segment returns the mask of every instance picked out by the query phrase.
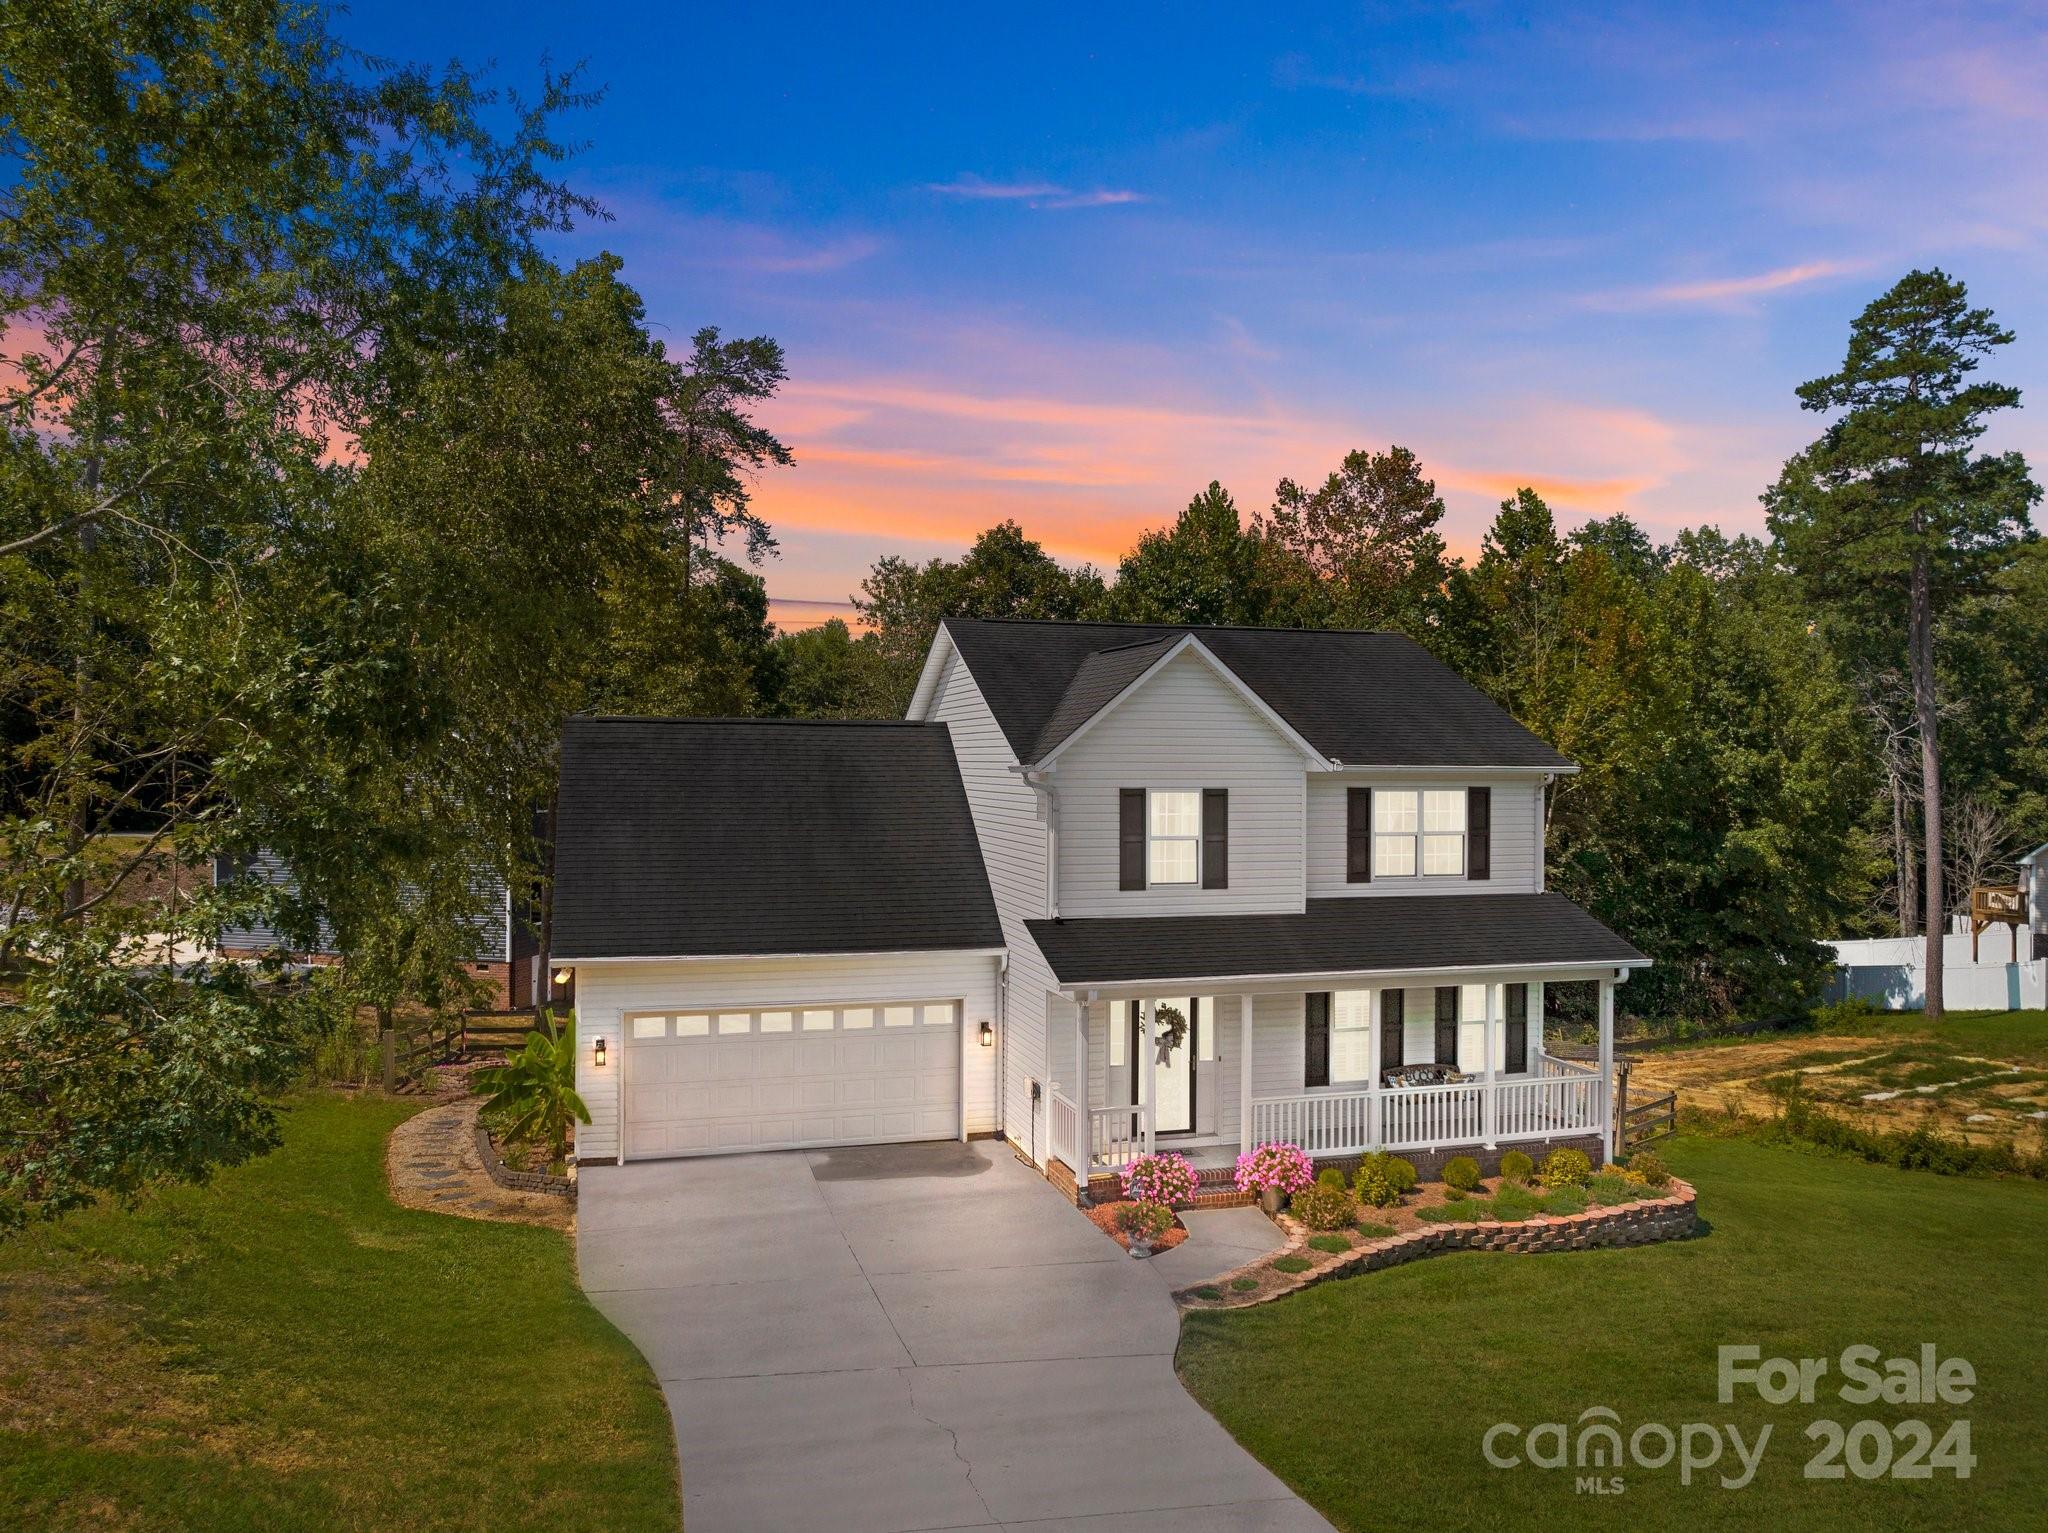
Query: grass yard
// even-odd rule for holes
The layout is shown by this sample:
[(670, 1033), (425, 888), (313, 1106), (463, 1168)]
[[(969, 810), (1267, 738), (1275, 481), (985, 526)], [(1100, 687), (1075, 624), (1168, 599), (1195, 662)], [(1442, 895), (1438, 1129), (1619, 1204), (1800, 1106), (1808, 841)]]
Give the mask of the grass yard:
[(0, 1245), (0, 1526), (45, 1529), (541, 1529), (675, 1529), (680, 1521), (672, 1432), (656, 1383), (638, 1353), (581, 1296), (568, 1243), (555, 1231), (400, 1210), (385, 1196), (384, 1137), (419, 1104), (318, 1094), (291, 1103), (283, 1148), (202, 1188), (167, 1191), (134, 1213), (97, 1209)]
[[(2048, 1249), (2048, 1188), (2038, 1183), (1937, 1177), (1737, 1140), (1679, 1139), (1665, 1158), (1698, 1187), (1706, 1237), (1657, 1247), (1528, 1257), (1465, 1253), (1324, 1285), (1259, 1309), (1190, 1315), (1184, 1327), (1178, 1365), (1189, 1388), (1246, 1446), (1341, 1528), (1859, 1528), (2039, 1528), (2045, 1504), (2039, 1445), (2048, 1434), (2048, 1319), (2038, 1298), (2041, 1254)], [(1564, 1422), (1576, 1438), (1581, 1412), (1602, 1404), (1618, 1412), (1625, 1436), (1644, 1424), (1735, 1423), (1749, 1444), (1767, 1422), (1774, 1428), (1753, 1485), (1725, 1491), (1710, 1470), (1682, 1488), (1676, 1462), (1658, 1471), (1626, 1466), (1622, 1494), (1577, 1493), (1574, 1469), (1492, 1468), (1482, 1456), (1482, 1438), (1492, 1424)], [(1804, 1435), (1814, 1419), (1899, 1421), (1916, 1415), (1940, 1433), (1958, 1415), (1971, 1420), (1977, 1465), (1970, 1478), (1805, 1480), (1801, 1470), (1819, 1445)], [(1917, 1356), (1924, 1341), (1975, 1366), (1978, 1391), (1969, 1405), (1855, 1405), (1839, 1400), (1841, 1350), (1866, 1341), (1887, 1356)], [(1814, 1405), (1769, 1406), (1746, 1390), (1730, 1406), (1717, 1403), (1717, 1346), (1749, 1343), (1770, 1357), (1829, 1359)]]

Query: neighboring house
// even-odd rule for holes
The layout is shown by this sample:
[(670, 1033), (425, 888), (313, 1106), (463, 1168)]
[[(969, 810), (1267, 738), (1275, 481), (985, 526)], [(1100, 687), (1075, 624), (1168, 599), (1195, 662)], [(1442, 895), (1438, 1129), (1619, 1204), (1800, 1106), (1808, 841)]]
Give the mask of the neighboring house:
[[(1958, 916), (1942, 940), (1944, 1004), (1953, 1009), (2030, 1009), (2048, 1007), (2048, 844), (2019, 859), (2019, 883), (2026, 896), (2026, 925), (2017, 928), (1995, 925), (1972, 937), (1968, 916)], [(1827, 990), (1828, 1000), (1865, 999), (1892, 1010), (1916, 1010), (1925, 1006), (1925, 938), (1909, 937), (1833, 941), (1836, 968)]]
[[(577, 719), (564, 734), (557, 869), (556, 952), (577, 971), (580, 1090), (595, 1120), (578, 1134), (580, 1157), (619, 1158), (997, 1133), (1046, 1169), (1103, 1176), (1147, 1148), (1173, 1146), (1218, 1167), (1255, 1142), (1287, 1139), (1329, 1159), (1387, 1146), (1435, 1165), (1452, 1153), (1577, 1143), (1597, 1154), (1610, 1131), (1613, 988), (1648, 959), (1544, 883), (1545, 787), (1574, 766), (1407, 638), (1367, 633), (953, 620), (940, 628), (903, 724)], [(1545, 987), (1573, 980), (1598, 987), (1598, 1063), (1568, 1061), (1545, 1050)]]
[[(533, 1005), (540, 961), (531, 912), (517, 907), (502, 877), (480, 865), (472, 881), (488, 914), (476, 922), (476, 943), (469, 971), (489, 988), (495, 1006), (504, 1010)], [(247, 875), (277, 887), (291, 887), (292, 871), (273, 853), (265, 849), (246, 856), (214, 858), (212, 874), (216, 886)], [(268, 925), (237, 925), (223, 931), (220, 947), (226, 955), (243, 957), (275, 952), (284, 945), (281, 936)], [(311, 963), (328, 963), (336, 959), (330, 936), (323, 924), (321, 945), (309, 952), (295, 952), (292, 957)]]

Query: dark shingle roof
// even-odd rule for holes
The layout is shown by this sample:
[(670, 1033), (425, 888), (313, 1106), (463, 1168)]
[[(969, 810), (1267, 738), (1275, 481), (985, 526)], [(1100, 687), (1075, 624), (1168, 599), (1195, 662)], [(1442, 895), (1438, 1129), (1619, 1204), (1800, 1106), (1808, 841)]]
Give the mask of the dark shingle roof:
[(1039, 760), (1083, 725), (1161, 658), (1177, 641), (1177, 635), (1167, 636), (1095, 651), (1085, 656), (1040, 733), (1028, 760)]
[(1552, 893), (1332, 897), (1308, 901), (1304, 913), (1031, 920), (1028, 928), (1063, 986), (1232, 976), (1380, 972), (1565, 963), (1601, 965), (1644, 961), (1644, 955), (1565, 897)]
[(1309, 743), (1326, 756), (1347, 765), (1571, 768), (1571, 763), (1448, 667), (1406, 636), (1376, 632), (993, 620), (948, 618), (945, 624), (1019, 761), (1035, 762), (1085, 720), (1072, 715), (1099, 693), (1104, 703), (1143, 670), (1138, 649), (1191, 633)]
[(553, 947), (564, 959), (878, 951), (1000, 947), (1001, 932), (947, 728), (942, 724), (576, 717), (565, 726), (561, 756)]

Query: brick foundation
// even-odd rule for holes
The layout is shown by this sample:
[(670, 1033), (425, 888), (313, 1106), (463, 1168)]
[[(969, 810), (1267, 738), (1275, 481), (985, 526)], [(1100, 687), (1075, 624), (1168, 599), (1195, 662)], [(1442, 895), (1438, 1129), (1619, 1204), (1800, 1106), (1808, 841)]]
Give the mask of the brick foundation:
[[(1330, 1278), (1358, 1275), (1453, 1251), (1479, 1250), (1531, 1254), (1630, 1246), (1686, 1238), (1698, 1229), (1693, 1186), (1674, 1177), (1664, 1195), (1613, 1208), (1594, 1208), (1575, 1215), (1540, 1215), (1515, 1223), (1486, 1222), (1435, 1224), (1365, 1242), (1346, 1253), (1329, 1257), (1308, 1248), (1308, 1229), (1284, 1214), (1276, 1221), (1289, 1237), (1285, 1247), (1174, 1295), (1182, 1307), (1200, 1309), (1242, 1307), (1283, 1297)], [(1271, 1266), (1275, 1258), (1293, 1255), (1311, 1260), (1316, 1265), (1298, 1274), (1281, 1273)], [(1240, 1295), (1229, 1287), (1239, 1277), (1256, 1278), (1260, 1287)], [(1218, 1301), (1199, 1298), (1195, 1290), (1214, 1287), (1226, 1295)]]

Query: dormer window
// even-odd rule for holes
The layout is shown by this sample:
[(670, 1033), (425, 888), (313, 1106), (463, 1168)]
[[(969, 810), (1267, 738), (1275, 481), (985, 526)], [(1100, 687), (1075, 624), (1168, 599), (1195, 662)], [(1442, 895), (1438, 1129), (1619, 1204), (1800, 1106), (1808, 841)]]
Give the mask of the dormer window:
[(1147, 880), (1149, 886), (1192, 885), (1199, 883), (1202, 816), (1200, 791), (1153, 790), (1148, 793)]
[(1380, 790), (1373, 793), (1373, 877), (1463, 877), (1466, 873), (1467, 794), (1465, 789)]

